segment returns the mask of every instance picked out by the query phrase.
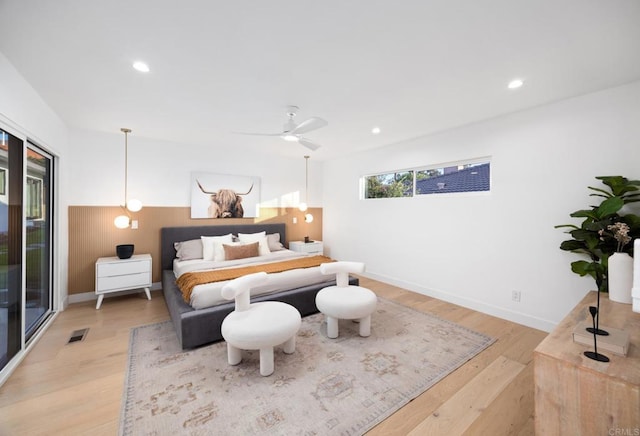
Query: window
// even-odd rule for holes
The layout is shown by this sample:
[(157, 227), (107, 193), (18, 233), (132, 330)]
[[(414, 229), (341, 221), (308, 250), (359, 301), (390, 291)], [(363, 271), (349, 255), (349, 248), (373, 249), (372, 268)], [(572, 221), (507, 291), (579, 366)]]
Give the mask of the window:
[(414, 171), (404, 171), (402, 172), (388, 173), (369, 176), (365, 176), (365, 185), (364, 198), (382, 198), (405, 197), (409, 197), (413, 195), (413, 183)]
[(433, 168), (416, 171), (416, 195), (422, 195), (448, 193), (473, 192), (490, 191), (490, 163), (486, 161), (484, 162), (462, 164), (444, 167)]
[(477, 159), (450, 164), (445, 164), (387, 173), (371, 175), (363, 177), (364, 187), (364, 199), (379, 198), (408, 197), (448, 193), (464, 193), (490, 191), (490, 162), (488, 158)]

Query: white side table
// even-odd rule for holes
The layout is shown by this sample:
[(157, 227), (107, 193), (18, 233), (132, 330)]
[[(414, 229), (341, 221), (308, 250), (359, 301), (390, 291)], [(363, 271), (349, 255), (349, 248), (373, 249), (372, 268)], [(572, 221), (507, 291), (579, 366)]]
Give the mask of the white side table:
[(152, 282), (151, 274), (152, 270), (152, 259), (150, 254), (133, 255), (130, 259), (120, 259), (117, 257), (103, 257), (98, 259), (95, 264), (96, 270), (96, 275), (95, 292), (98, 298), (96, 309), (100, 309), (105, 294), (126, 290), (143, 288), (148, 299), (150, 300), (150, 289)]
[(316, 255), (323, 255), (323, 241), (314, 241), (306, 243), (302, 241), (289, 241), (289, 249), (293, 251), (306, 253)]

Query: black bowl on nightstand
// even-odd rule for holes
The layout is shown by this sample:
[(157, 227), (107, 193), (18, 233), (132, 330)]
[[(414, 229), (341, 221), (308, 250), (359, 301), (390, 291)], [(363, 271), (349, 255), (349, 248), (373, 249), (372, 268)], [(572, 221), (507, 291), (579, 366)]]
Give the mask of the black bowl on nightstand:
[(133, 255), (134, 251), (134, 244), (123, 244), (121, 245), (117, 245), (116, 248), (116, 253), (118, 258), (123, 259), (127, 259), (131, 257)]

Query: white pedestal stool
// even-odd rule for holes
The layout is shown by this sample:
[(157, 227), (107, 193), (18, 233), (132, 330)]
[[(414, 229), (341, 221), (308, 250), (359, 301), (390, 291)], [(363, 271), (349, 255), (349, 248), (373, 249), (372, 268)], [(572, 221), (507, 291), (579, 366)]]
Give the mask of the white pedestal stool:
[(348, 285), (348, 273), (360, 273), (364, 271), (364, 263), (356, 262), (335, 262), (320, 264), (320, 271), (324, 274), (336, 274), (336, 286), (332, 286), (322, 289), (317, 293), (315, 301), (318, 308), (325, 316), (327, 324), (327, 337), (332, 338), (337, 338), (339, 334), (338, 319), (347, 319), (359, 321), (359, 335), (365, 337), (370, 336), (371, 314), (376, 310), (377, 300), (375, 293), (364, 287)]
[(250, 304), (250, 289), (255, 286), (267, 280), (267, 274), (263, 272), (248, 275), (232, 280), (222, 288), (222, 296), (227, 299), (235, 299), (235, 310), (224, 319), (221, 328), (221, 333), (227, 343), (228, 364), (233, 365), (239, 364), (242, 359), (242, 350), (260, 350), (260, 375), (265, 376), (271, 375), (274, 371), (274, 360), (273, 347), (284, 343), (284, 353), (291, 354), (295, 351), (296, 335), (301, 325), (301, 316), (297, 309), (286, 303), (269, 301)]

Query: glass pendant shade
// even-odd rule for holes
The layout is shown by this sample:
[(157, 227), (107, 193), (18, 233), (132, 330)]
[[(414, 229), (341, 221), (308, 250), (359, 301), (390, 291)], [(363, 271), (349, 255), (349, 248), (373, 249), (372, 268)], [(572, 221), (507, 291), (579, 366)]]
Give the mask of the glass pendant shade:
[(308, 207), (306, 202), (301, 202), (298, 207), (300, 211), (304, 212), (305, 211), (306, 211)]
[(127, 215), (118, 215), (114, 220), (114, 224), (117, 228), (122, 229), (129, 227), (130, 219)]
[(307, 213), (306, 215), (305, 213), (305, 217), (304, 219), (306, 223), (311, 223), (313, 220), (314, 219), (312, 214), (311, 213)]
[(141, 210), (142, 208), (142, 203), (140, 200), (136, 199), (130, 199), (129, 201), (128, 199), (126, 206), (129, 211), (133, 212), (137, 212)]

